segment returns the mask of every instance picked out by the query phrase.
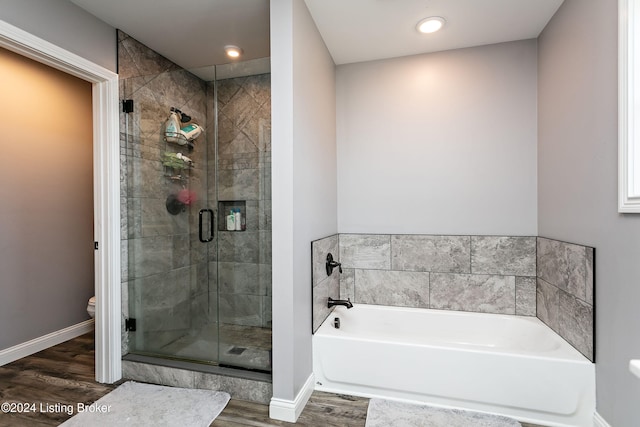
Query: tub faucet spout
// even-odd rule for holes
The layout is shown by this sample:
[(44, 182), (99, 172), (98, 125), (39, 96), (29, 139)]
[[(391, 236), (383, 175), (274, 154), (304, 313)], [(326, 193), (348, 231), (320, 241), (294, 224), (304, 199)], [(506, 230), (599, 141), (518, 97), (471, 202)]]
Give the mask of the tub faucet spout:
[(344, 306), (348, 309), (352, 308), (353, 306), (349, 298), (346, 300), (335, 300), (330, 297), (328, 297), (328, 301), (327, 306), (329, 308), (340, 305)]

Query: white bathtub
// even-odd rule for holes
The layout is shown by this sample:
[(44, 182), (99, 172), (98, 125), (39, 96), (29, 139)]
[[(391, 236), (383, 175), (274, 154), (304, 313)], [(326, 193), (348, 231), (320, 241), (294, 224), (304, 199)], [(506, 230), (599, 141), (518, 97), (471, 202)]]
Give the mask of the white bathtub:
[[(499, 414), (542, 425), (592, 427), (595, 408), (595, 366), (537, 318), (356, 304), (351, 310), (338, 306), (313, 336), (313, 365), (317, 390), (345, 394), (419, 402)], [(340, 329), (333, 328), (334, 317), (340, 317)]]

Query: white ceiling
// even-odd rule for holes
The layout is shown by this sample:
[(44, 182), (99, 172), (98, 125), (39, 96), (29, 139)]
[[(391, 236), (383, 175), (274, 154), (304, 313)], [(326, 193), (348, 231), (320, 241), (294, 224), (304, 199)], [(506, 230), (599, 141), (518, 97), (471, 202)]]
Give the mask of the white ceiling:
[[(336, 64), (340, 64), (395, 57), (518, 40), (537, 38), (564, 0), (305, 0), (317, 26)], [(432, 16), (444, 17), (447, 23), (438, 33), (420, 34), (415, 27), (420, 20)]]
[[(395, 57), (537, 37), (564, 0), (304, 0), (336, 64), (340, 64)], [(187, 69), (195, 69), (204, 76), (211, 73), (207, 66), (229, 63), (223, 49), (226, 44), (235, 44), (244, 50), (243, 61), (269, 57), (269, 0), (70, 0), (111, 25), (122, 30), (154, 50)], [(415, 29), (416, 22), (428, 16), (443, 16), (448, 22), (440, 32), (429, 35), (420, 34)]]

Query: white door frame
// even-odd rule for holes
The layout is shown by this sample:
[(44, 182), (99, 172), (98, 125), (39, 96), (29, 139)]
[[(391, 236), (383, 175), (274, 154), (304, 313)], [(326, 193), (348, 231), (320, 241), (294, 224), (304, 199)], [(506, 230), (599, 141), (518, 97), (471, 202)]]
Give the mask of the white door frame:
[(120, 266), (121, 262), (120, 235), (120, 180), (118, 75), (107, 69), (5, 22), (0, 19), (0, 46), (84, 80), (92, 83), (93, 115), (94, 235), (100, 249), (95, 251), (95, 293), (96, 297), (95, 336), (95, 365), (96, 381), (103, 383), (112, 383), (122, 378), (121, 357), (121, 285)]

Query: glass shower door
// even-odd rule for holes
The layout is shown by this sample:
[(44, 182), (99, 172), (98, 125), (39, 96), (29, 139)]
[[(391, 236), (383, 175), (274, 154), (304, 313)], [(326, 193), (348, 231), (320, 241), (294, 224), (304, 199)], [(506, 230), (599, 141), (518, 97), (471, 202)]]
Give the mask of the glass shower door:
[[(271, 166), (270, 74), (260, 74), (216, 81), (217, 136), (216, 173), (218, 234), (217, 271), (219, 336), (219, 364), (267, 372), (271, 372)], [(240, 223), (231, 219), (239, 215)]]
[[(128, 300), (124, 312), (129, 330), (125, 337), (125, 351), (135, 355), (271, 372), (271, 203), (270, 74), (263, 74), (206, 82), (169, 61), (120, 31), (118, 46), (120, 90), (124, 110), (121, 114), (123, 297)], [(180, 123), (175, 127), (198, 123), (205, 131), (190, 144), (166, 134), (166, 121), (172, 113)]]
[(207, 185), (208, 167), (208, 132), (198, 137), (190, 144), (185, 140), (166, 138), (165, 125), (172, 108), (180, 110), (177, 114), (181, 126), (197, 124), (208, 128), (207, 84), (123, 33), (118, 32), (120, 95), (124, 105), (121, 115), (122, 204), (124, 272), (123, 294), (129, 299), (125, 315), (128, 319), (128, 351), (135, 354), (196, 361), (217, 364), (217, 296), (210, 288), (209, 274), (217, 275), (214, 259), (216, 239), (210, 239), (213, 221)]

